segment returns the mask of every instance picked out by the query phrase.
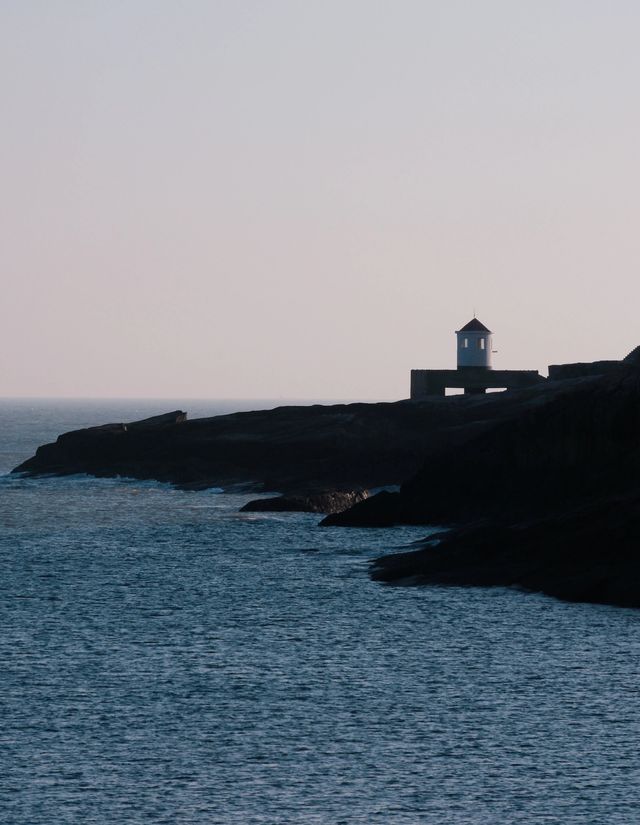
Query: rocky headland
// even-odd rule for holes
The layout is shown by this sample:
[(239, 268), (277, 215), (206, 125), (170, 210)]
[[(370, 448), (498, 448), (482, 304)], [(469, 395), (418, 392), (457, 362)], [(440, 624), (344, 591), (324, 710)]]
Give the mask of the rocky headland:
[(640, 607), (640, 348), (607, 374), (558, 382), (553, 392), (541, 393), (512, 418), (498, 420), (461, 445), (446, 444), (425, 456), (424, 467), (395, 492), (376, 495), (343, 513), (328, 516), (323, 523), (346, 525), (439, 524), (453, 528), (430, 538), (420, 550), (376, 559), (371, 575), (388, 583), (516, 586), (571, 600)]
[[(111, 424), (63, 434), (52, 444), (45, 445), (14, 471), (31, 475), (83, 473), (161, 480), (192, 488), (244, 486), (257, 492), (280, 492), (283, 497), (250, 502), (248, 510), (302, 510), (329, 514), (322, 524), (346, 526), (441, 525), (445, 530), (416, 551), (384, 557), (373, 562), (372, 575), (381, 582), (516, 586), (570, 599), (640, 607), (640, 347), (622, 361), (601, 369), (586, 367), (578, 377), (547, 381), (523, 390), (479, 396), (432, 398), (411, 402), (278, 408), (188, 421), (182, 410), (139, 422)], [(401, 484), (399, 491), (368, 496), (367, 491)]]
[[(442, 398), (442, 403), (396, 403), (294, 406), (190, 420), (182, 410), (137, 422), (108, 424), (62, 434), (54, 443), (39, 447), (35, 455), (13, 470), (33, 476), (85, 473), (101, 477), (126, 477), (157, 480), (195, 489), (213, 487), (282, 493), (287, 500), (269, 505), (278, 509), (297, 507), (318, 512), (331, 512), (359, 501), (364, 490), (398, 484), (420, 468), (423, 454), (439, 431), (456, 421), (464, 422), (471, 412)], [(264, 498), (254, 507), (265, 509)]]
[(195, 489), (209, 487), (236, 488), (285, 494), (290, 505), (300, 502), (318, 512), (336, 511), (338, 502), (350, 506), (360, 500), (352, 495), (377, 488), (396, 486), (419, 471), (426, 457), (449, 443), (453, 449), (501, 420), (519, 418), (548, 389), (553, 396), (558, 390), (550, 385), (541, 389), (466, 398), (458, 396), (409, 402), (336, 405), (291, 406), (190, 420), (185, 412), (179, 410), (136, 422), (107, 424), (61, 434), (55, 442), (38, 447), (35, 455), (13, 470), (33, 476), (85, 473), (100, 477), (126, 477), (157, 480)]

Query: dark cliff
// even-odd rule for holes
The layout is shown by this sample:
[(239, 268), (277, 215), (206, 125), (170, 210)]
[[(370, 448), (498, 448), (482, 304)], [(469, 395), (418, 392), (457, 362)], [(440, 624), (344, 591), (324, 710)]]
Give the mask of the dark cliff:
[(422, 469), (402, 486), (399, 493), (372, 497), (342, 514), (328, 518), (325, 523), (351, 525), (407, 523), (418, 524), (460, 524), (480, 518), (522, 518), (610, 495), (628, 491), (640, 477), (640, 370), (630, 365), (614, 375), (558, 383), (558, 391), (540, 393), (512, 417), (495, 419), (463, 443), (455, 444), (448, 441), (438, 444), (426, 454)]
[(440, 454), (443, 467), (449, 454), (462, 455), (462, 448), (501, 427), (513, 427), (516, 440), (518, 423), (557, 399), (562, 406), (565, 384), (551, 383), (515, 392), (490, 394), (485, 396), (437, 398), (414, 402), (287, 407), (191, 420), (181, 410), (138, 422), (109, 424), (62, 434), (54, 443), (40, 446), (35, 455), (14, 470), (32, 475), (86, 473), (98, 476), (129, 476), (204, 487), (254, 483), (258, 488), (294, 494), (398, 485)]
[(233, 414), (189, 421), (181, 411), (139, 422), (110, 424), (62, 434), (55, 443), (44, 445), (14, 471), (32, 475), (86, 473), (98, 476), (129, 476), (204, 487), (254, 484), (258, 489), (276, 490), (293, 494), (367, 488), (399, 483), (420, 468), (422, 457), (441, 431), (455, 423), (463, 426), (470, 418), (493, 417), (497, 404), (487, 399), (471, 405), (460, 403), (461, 399), (440, 399), (418, 404), (408, 402), (276, 408), (272, 410)]
[(613, 375), (564, 382), (559, 393), (546, 393), (515, 417), (499, 421), (462, 445), (437, 448), (427, 455), (423, 468), (400, 488), (400, 492), (377, 495), (343, 513), (327, 517), (323, 523), (344, 525), (439, 524), (454, 527), (427, 541), (421, 550), (379, 558), (372, 567), (373, 578), (390, 583), (516, 586), (566, 599), (640, 607), (640, 350), (635, 350)]

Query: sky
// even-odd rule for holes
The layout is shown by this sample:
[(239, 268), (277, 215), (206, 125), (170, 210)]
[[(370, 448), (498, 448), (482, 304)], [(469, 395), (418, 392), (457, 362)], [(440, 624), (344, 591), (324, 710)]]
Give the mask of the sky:
[(0, 0), (0, 286), (0, 396), (58, 397), (395, 399), (408, 397), (410, 369), (455, 367), (455, 331), (476, 315), (494, 331), (495, 368), (542, 370), (552, 363), (622, 357), (640, 342), (640, 94), (640, 4), (632, 0), (24, 0)]

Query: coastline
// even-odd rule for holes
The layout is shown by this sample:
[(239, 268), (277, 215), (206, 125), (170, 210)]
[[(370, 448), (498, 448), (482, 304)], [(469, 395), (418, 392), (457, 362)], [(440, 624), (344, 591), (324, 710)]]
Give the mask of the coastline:
[[(328, 514), (320, 523), (326, 526), (446, 525), (451, 528), (435, 549), (431, 540), (422, 550), (375, 559), (371, 574), (378, 581), (476, 585), (512, 585), (572, 600), (640, 607), (640, 586), (634, 550), (640, 537), (640, 472), (640, 370), (637, 357), (626, 361), (616, 373), (547, 383), (534, 388), (470, 398), (459, 396), (408, 402), (301, 407), (292, 406), (189, 420), (181, 410), (137, 422), (111, 424), (65, 433), (13, 470), (32, 476), (82, 472), (101, 477), (125, 476), (169, 482), (185, 489), (224, 488), (250, 484), (257, 493), (279, 491), (283, 498), (261, 499), (245, 508), (263, 511), (296, 510)], [(399, 491), (368, 494), (369, 490), (401, 484)]]

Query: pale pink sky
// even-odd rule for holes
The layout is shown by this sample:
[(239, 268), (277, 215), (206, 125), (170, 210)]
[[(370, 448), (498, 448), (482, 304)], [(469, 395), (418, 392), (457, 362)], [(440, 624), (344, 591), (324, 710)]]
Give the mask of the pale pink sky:
[(546, 368), (547, 363), (621, 357), (640, 342), (640, 203), (640, 95), (640, 5), (634, 0), (438, 0), (216, 0), (4, 0), (0, 7), (1, 209), (0, 396), (406, 398), (409, 369), (455, 365), (454, 331), (476, 313), (496, 333), (496, 368)]

